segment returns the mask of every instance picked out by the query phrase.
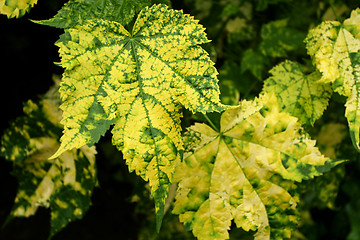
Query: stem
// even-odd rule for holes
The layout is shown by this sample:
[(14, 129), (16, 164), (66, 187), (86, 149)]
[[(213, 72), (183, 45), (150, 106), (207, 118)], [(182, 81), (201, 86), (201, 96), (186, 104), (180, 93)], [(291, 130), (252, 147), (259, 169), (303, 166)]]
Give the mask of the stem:
[(208, 117), (207, 115), (203, 113), (203, 115), (210, 125), (215, 131), (220, 132), (219, 130), (215, 125)]
[(332, 0), (329, 0), (329, 3), (332, 10), (335, 16), (336, 20), (340, 22), (340, 19), (337, 14), (334, 7)]

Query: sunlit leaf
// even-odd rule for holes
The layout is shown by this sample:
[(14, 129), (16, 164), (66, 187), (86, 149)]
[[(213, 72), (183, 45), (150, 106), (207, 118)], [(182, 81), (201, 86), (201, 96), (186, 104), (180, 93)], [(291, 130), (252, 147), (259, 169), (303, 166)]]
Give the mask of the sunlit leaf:
[(307, 137), (296, 118), (280, 111), (275, 95), (264, 95), (254, 101), (242, 101), (239, 108), (225, 111), (222, 116), (220, 133), (215, 131), (205, 124), (196, 124), (188, 129), (184, 137), (185, 147), (184, 161), (176, 170), (175, 179), (179, 184), (176, 200), (173, 212), (180, 215), (180, 219), (194, 234), (198, 239), (225, 239), (229, 238), (228, 231), (233, 220), (238, 228), (256, 231), (255, 239), (290, 239), (292, 230), (296, 227), (298, 215), (296, 206), (298, 199), (294, 193), (295, 187), (292, 183), (312, 178), (329, 170), (334, 165), (331, 160), (323, 156), (315, 146), (315, 142)]
[(332, 93), (331, 86), (328, 84), (323, 84), (318, 82), (321, 76), (320, 74), (316, 72), (308, 75), (305, 74), (301, 65), (297, 63), (289, 61), (285, 61), (271, 69), (270, 72), (273, 76), (269, 77), (264, 83), (263, 91), (269, 93), (275, 93), (281, 106), (285, 111), (298, 118), (300, 123), (305, 124), (313, 125), (316, 120), (321, 117), (328, 104), (329, 99)]
[(0, 0), (0, 14), (5, 14), (8, 18), (12, 18), (16, 17), (17, 18), (21, 17), (25, 14), (30, 11), (30, 10), (37, 2), (37, 0)]
[(105, 19), (110, 21), (114, 21), (118, 22), (123, 25), (127, 25), (140, 10), (145, 7), (151, 5), (151, 0), (88, 0), (84, 1), (76, 0), (71, 0), (64, 5), (60, 11), (56, 14), (54, 18), (48, 20), (36, 21), (35, 22), (42, 24), (59, 28), (68, 28), (83, 24), (88, 20), (95, 18)]
[(217, 72), (207, 53), (198, 45), (208, 42), (203, 27), (192, 17), (175, 10), (170, 10), (164, 5), (155, 5), (141, 11), (130, 34), (123, 26), (116, 22), (96, 19), (66, 30), (57, 43), (60, 48), (61, 64), (65, 69), (60, 89), (62, 103), (64, 131), (59, 149), (52, 158), (59, 156), (63, 151), (87, 145), (92, 146), (114, 123), (113, 134), (113, 143), (122, 151), (131, 171), (135, 170), (137, 174), (150, 181), (158, 215), (157, 222), (161, 223), (163, 208), (176, 163), (180, 159), (182, 148), (180, 117), (181, 117), (181, 104), (193, 112), (221, 111), (226, 108), (219, 102), (219, 91), (217, 83)]
[(350, 18), (345, 20), (342, 24), (336, 21), (326, 21), (310, 31), (306, 39), (308, 52), (313, 58), (313, 62), (322, 74), (321, 82), (329, 83), (333, 83), (333, 90), (346, 97), (347, 97), (346, 107), (346, 111), (345, 115), (348, 121), (350, 132), (354, 147), (359, 151), (360, 107), (360, 52), (360, 9), (352, 11)]

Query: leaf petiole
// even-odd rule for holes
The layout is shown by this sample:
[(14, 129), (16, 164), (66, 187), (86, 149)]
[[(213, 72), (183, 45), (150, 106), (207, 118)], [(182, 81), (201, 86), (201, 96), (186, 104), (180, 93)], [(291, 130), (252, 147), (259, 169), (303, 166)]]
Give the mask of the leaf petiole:
[(335, 8), (332, 1), (330, 0), (329, 1), (329, 3), (332, 10), (335, 16), (336, 20), (340, 22), (341, 21), (337, 14), (335, 10)]
[(202, 113), (204, 117), (210, 125), (215, 131), (220, 132), (219, 130), (215, 125), (206, 114)]

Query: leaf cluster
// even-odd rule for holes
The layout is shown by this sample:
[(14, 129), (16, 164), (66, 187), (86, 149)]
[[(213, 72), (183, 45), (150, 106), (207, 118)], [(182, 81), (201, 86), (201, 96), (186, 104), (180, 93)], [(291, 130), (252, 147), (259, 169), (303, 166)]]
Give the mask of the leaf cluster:
[[(198, 20), (180, 10), (173, 10), (170, 1), (131, 0), (69, 0), (52, 19), (32, 21), (39, 24), (63, 29), (63, 33), (55, 44), (59, 49), (60, 60), (57, 64), (64, 69), (59, 87), (50, 90), (38, 103), (30, 100), (24, 105), (24, 116), (14, 120), (1, 139), (1, 155), (13, 163), (13, 173), (19, 180), (18, 192), (9, 218), (34, 215), (39, 206), (51, 208), (51, 237), (73, 220), (82, 218), (91, 204), (91, 195), (97, 182), (94, 145), (111, 129), (111, 141), (122, 154), (130, 172), (134, 172), (149, 184), (142, 198), (152, 198), (155, 203), (155, 225), (158, 233), (164, 218), (166, 226), (180, 226), (173, 216), (169, 218), (167, 212), (172, 212), (197, 239), (227, 239), (237, 235), (253, 235), (253, 239), (300, 239), (307, 224), (304, 217), (314, 207), (335, 209), (338, 191), (346, 171), (343, 163), (357, 155), (346, 151), (350, 141), (359, 152), (360, 106), (359, 96), (360, 58), (360, 9), (354, 9), (344, 21), (340, 20), (337, 12), (347, 14), (350, 10), (345, 3), (336, 5), (304, 1), (295, 3), (289, 0), (230, 1), (194, 0), (174, 4), (175, 8), (188, 9)], [(10, 18), (23, 16), (37, 1), (0, 1), (0, 12)], [(345, 206), (353, 229), (349, 236), (354, 238), (358, 223), (351, 211), (357, 203), (352, 201)], [(339, 114), (330, 115), (334, 107), (345, 106), (345, 113), (339, 124)], [(297, 8), (309, 8), (304, 17), (297, 14)], [(349, 194), (350, 180), (345, 180), (344, 193)], [(153, 236), (152, 231), (141, 231), (140, 236)], [(139, 194), (135, 194), (131, 201), (139, 202)], [(346, 136), (344, 123), (348, 125), (350, 135)], [(163, 236), (172, 236), (165, 229)], [(243, 229), (234, 233), (230, 229)], [(199, 21), (207, 27), (207, 33)], [(192, 237), (184, 233), (183, 238)]]

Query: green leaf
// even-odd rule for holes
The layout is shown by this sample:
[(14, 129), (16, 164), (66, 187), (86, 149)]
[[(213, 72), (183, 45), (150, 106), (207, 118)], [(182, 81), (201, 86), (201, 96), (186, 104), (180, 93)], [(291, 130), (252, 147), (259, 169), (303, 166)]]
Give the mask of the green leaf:
[(345, 20), (343, 24), (336, 21), (326, 21), (310, 31), (306, 39), (306, 45), (309, 55), (312, 56), (314, 64), (322, 74), (321, 82), (332, 83), (333, 90), (347, 98), (345, 115), (348, 121), (351, 137), (355, 148), (360, 151), (359, 145), (360, 111), (360, 59), (359, 55), (360, 47), (360, 27), (359, 23), (360, 15), (360, 9), (352, 11), (350, 18)]
[(243, 73), (240, 65), (233, 61), (225, 61), (219, 70), (219, 83), (220, 89), (221, 95), (220, 93), (221, 102), (232, 105), (238, 104), (240, 96), (244, 99), (252, 98), (259, 93), (258, 87), (258, 83), (254, 77), (251, 74)]
[(275, 93), (281, 106), (285, 111), (298, 118), (301, 124), (309, 125), (313, 125), (315, 121), (321, 117), (328, 104), (329, 99), (332, 93), (331, 86), (328, 84), (323, 84), (318, 82), (321, 76), (319, 73), (315, 72), (308, 75), (305, 74), (302, 66), (296, 62), (286, 61), (272, 68), (270, 72), (273, 76), (269, 77), (264, 83), (263, 91), (269, 93)]
[(93, 148), (83, 147), (79, 150), (67, 151), (58, 157), (52, 160), (47, 160), (51, 155), (59, 146), (58, 138), (61, 136), (61, 126), (59, 122), (61, 118), (61, 113), (52, 98), (45, 98), (38, 103), (28, 101), (24, 107), (25, 116), (20, 117), (13, 122), (10, 128), (6, 130), (1, 140), (1, 155), (8, 160), (13, 161), (13, 170), (12, 174), (17, 177), (19, 184), (18, 190), (12, 210), (8, 219), (8, 221), (15, 217), (28, 217), (36, 213), (38, 207), (50, 207), (51, 211), (51, 224), (50, 237), (60, 230), (73, 220), (82, 218), (84, 214), (91, 204), (91, 194), (96, 183), (95, 156), (96, 151)]
[(261, 36), (263, 40), (260, 44), (259, 48), (264, 55), (274, 57), (287, 57), (287, 52), (295, 50), (300, 47), (305, 37), (305, 34), (293, 28), (287, 26), (288, 19), (282, 19), (284, 20), (279, 20), (271, 22), (262, 26), (261, 31)]
[(151, 4), (151, 0), (88, 0), (84, 1), (78, 0), (71, 0), (64, 5), (60, 11), (56, 14), (54, 18), (47, 20), (35, 21), (35, 22), (46, 25), (59, 28), (70, 28), (75, 26), (84, 24), (86, 21), (94, 18), (99, 19), (103, 19), (111, 21), (115, 21), (123, 25), (127, 25), (141, 9)]
[(21, 17), (31, 10), (30, 9), (37, 3), (37, 0), (0, 0), (0, 14), (4, 14), (5, 15), (9, 18), (14, 18), (14, 17), (18, 18)]
[(220, 134), (206, 125), (197, 123), (186, 131), (184, 140), (186, 149), (183, 163), (176, 169), (175, 180), (179, 182), (175, 205), (173, 212), (180, 215), (180, 220), (191, 230), (198, 239), (229, 239), (228, 231), (233, 219), (239, 229), (258, 231), (254, 239), (290, 239), (292, 230), (296, 227), (298, 215), (296, 207), (298, 199), (294, 193), (294, 181), (298, 182), (320, 175), (334, 165), (331, 160), (323, 156), (315, 146), (315, 141), (308, 138), (295, 118), (286, 113), (280, 111), (275, 95), (264, 95), (254, 101), (241, 101), (240, 108), (228, 110), (222, 114)]
[(180, 11), (170, 10), (164, 5), (155, 5), (150, 8), (143, 9), (139, 14), (131, 33), (117, 22), (95, 19), (66, 30), (56, 45), (60, 47), (61, 63), (65, 70), (60, 88), (62, 102), (64, 132), (59, 150), (51, 158), (57, 157), (64, 151), (86, 145), (90, 146), (97, 142), (114, 122), (113, 142), (123, 153), (130, 170), (135, 170), (137, 174), (150, 182), (158, 216), (158, 222), (161, 222), (165, 201), (176, 163), (180, 160), (181, 152), (183, 148), (180, 123), (181, 104), (193, 112), (223, 111), (226, 107), (220, 103), (217, 72), (207, 53), (198, 45), (208, 42), (204, 29), (196, 20)]
[(270, 63), (268, 58), (258, 51), (251, 49), (247, 49), (244, 53), (241, 63), (241, 69), (242, 73), (243, 73), (248, 70), (259, 80), (263, 80), (263, 74), (266, 66)]
[(263, 11), (267, 9), (269, 4), (277, 4), (283, 2), (289, 2), (292, 0), (258, 0), (254, 1), (258, 3), (256, 5), (256, 10), (259, 11)]
[(345, 169), (343, 164), (343, 166), (336, 168), (329, 172), (324, 173), (322, 176), (311, 180), (308, 182), (304, 183), (299, 186), (304, 192), (304, 196), (302, 197), (304, 205), (310, 208), (318, 208), (322, 209), (327, 208), (334, 210), (336, 210), (336, 204), (335, 204), (337, 196), (338, 196), (339, 188), (344, 179), (345, 175)]

